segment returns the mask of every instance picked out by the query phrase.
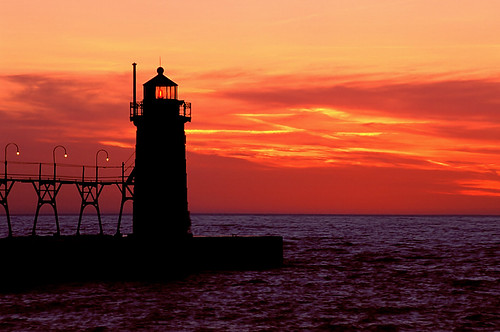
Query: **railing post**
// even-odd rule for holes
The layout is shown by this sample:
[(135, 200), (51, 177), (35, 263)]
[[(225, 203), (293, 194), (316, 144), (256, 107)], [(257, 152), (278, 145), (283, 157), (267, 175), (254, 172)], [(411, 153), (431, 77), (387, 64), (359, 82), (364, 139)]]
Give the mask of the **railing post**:
[(122, 173), (121, 174), (121, 188), (120, 185), (118, 186), (121, 191), (122, 197), (120, 207), (119, 216), (117, 224), (117, 229), (115, 235), (115, 237), (121, 237), (121, 223), (123, 211), (124, 204), (127, 199), (126, 194), (126, 190), (128, 190), (126, 186), (124, 172), (124, 167), (125, 163), (123, 162), (122, 161), (121, 169)]

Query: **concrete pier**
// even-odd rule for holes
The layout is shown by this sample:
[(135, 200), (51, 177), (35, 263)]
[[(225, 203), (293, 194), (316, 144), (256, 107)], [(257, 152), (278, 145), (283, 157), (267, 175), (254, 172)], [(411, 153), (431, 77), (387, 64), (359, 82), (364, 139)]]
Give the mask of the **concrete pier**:
[(69, 281), (115, 280), (123, 281), (142, 280), (165, 280), (181, 277), (192, 273), (209, 270), (229, 270), (264, 269), (280, 267), (283, 262), (283, 238), (278, 236), (218, 237), (194, 237), (179, 241), (143, 241), (132, 236), (122, 237), (81, 235), (79, 236), (39, 236), (4, 238), (0, 240), (0, 251), (2, 255), (0, 278), (0, 288), (7, 289), (17, 286), (26, 286), (44, 283), (55, 283)]

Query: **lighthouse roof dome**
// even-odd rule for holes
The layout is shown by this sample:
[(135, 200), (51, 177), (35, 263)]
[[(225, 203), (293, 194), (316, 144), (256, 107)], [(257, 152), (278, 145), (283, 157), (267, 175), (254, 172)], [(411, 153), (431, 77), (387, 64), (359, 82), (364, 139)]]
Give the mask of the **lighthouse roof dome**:
[(158, 67), (157, 70), (158, 75), (154, 77), (150, 80), (143, 84), (145, 86), (178, 86), (178, 84), (177, 84), (164, 75), (164, 70), (162, 67)]

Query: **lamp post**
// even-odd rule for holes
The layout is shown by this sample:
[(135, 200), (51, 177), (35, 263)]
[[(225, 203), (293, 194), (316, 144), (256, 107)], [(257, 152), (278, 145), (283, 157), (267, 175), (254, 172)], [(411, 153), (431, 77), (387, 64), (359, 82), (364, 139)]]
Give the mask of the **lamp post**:
[(0, 182), (0, 187), (5, 186), (5, 187), (1, 189), (0, 198), (1, 196), (1, 203), (4, 207), (6, 214), (7, 221), (8, 227), (8, 238), (12, 237), (12, 229), (11, 225), (10, 216), (7, 200), (10, 191), (14, 183), (15, 182), (11, 182), (9, 186), (7, 176), (7, 152), (8, 146), (13, 145), (16, 147), (16, 155), (19, 156), (20, 154), (18, 145), (15, 143), (8, 143), (4, 149), (4, 172), (5, 177), (4, 181)]
[(58, 145), (54, 147), (53, 152), (53, 174), (54, 180), (55, 182), (56, 174), (56, 155), (55, 153), (57, 148), (62, 148), (64, 151), (64, 158), (67, 158), (67, 152), (65, 147), (61, 145)]
[(109, 160), (109, 155), (107, 151), (103, 149), (101, 149), (96, 152), (95, 166), (96, 168), (96, 184), (98, 181), (98, 156), (100, 152), (104, 152), (106, 155), (106, 162), (110, 161)]
[(13, 145), (15, 146), (17, 151), (16, 150), (16, 155), (19, 156), (20, 154), (19, 148), (17, 144), (12, 142), (6, 145), (4, 151), (4, 165), (5, 165), (4, 169), (5, 175), (5, 179), (7, 179), (7, 150), (8, 146)]

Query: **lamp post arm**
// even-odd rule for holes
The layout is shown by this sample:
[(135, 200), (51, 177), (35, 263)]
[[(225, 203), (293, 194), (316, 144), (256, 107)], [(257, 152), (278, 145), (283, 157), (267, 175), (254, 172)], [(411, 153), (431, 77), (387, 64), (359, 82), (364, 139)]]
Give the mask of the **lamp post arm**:
[(20, 154), (18, 145), (15, 143), (12, 142), (7, 144), (6, 145), (4, 149), (4, 169), (5, 181), (7, 178), (7, 150), (8, 146), (13, 145), (15, 146), (17, 151), (16, 150), (16, 155), (18, 155)]
[(65, 147), (61, 145), (58, 145), (54, 147), (53, 152), (53, 177), (55, 182), (56, 174), (56, 155), (55, 153), (57, 148), (62, 148), (64, 151), (64, 156), (66, 159), (67, 155), (67, 151)]
[(107, 151), (103, 149), (101, 149), (96, 152), (95, 162), (96, 172), (96, 185), (98, 181), (98, 157), (100, 152), (104, 152), (106, 155), (106, 161), (109, 161), (109, 155)]

